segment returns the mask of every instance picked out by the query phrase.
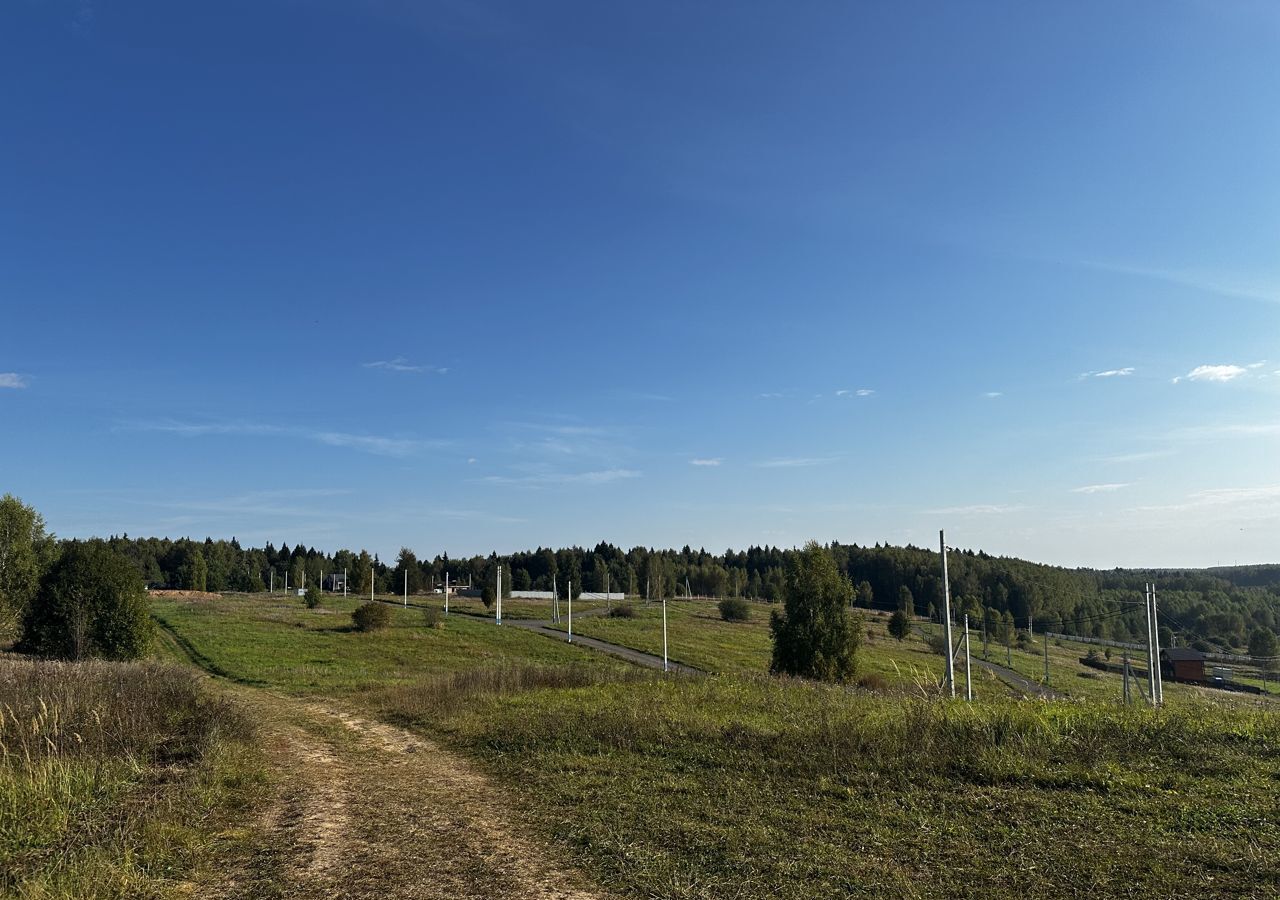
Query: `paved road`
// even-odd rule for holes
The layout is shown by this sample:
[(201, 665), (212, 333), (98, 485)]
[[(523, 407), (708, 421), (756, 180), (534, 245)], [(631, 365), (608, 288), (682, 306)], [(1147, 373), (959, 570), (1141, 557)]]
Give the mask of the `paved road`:
[[(573, 644), (592, 648), (640, 665), (661, 670), (664, 666), (662, 657), (600, 640), (575, 634), (573, 638)], [(561, 641), (567, 640), (566, 633), (551, 627), (551, 623), (546, 621), (506, 619), (504, 625), (517, 627), (554, 638)], [(699, 669), (669, 660), (667, 670), (693, 674), (702, 673)]]
[[(974, 657), (970, 660), (974, 666), (986, 669), (1011, 686), (1029, 696), (1037, 696), (1047, 699), (1060, 699), (1062, 695), (1028, 678), (1009, 668)], [(959, 683), (961, 676), (957, 676), (957, 696), (963, 692), (963, 685)], [(928, 637), (923, 629), (916, 625), (915, 630), (920, 637)], [(959, 655), (957, 655), (957, 663), (961, 662)]]
[[(664, 664), (662, 657), (608, 642), (575, 634), (572, 643), (615, 656), (645, 667), (663, 670)], [(567, 641), (567, 634), (552, 627), (551, 621), (541, 620), (517, 619), (508, 617), (504, 621), (504, 626), (517, 627), (562, 641)], [(667, 671), (680, 672), (688, 674), (705, 674), (701, 669), (668, 660)], [(492, 620), (492, 615), (454, 609), (450, 614)], [(601, 608), (581, 611), (579, 617), (602, 616), (606, 611)], [(379, 602), (398, 607), (403, 605), (399, 602), (378, 598)], [(422, 604), (411, 601), (406, 605), (411, 608), (425, 608)]]

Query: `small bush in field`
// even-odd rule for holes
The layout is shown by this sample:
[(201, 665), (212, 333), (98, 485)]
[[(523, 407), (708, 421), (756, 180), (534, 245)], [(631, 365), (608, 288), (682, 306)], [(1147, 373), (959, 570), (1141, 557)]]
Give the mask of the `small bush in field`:
[(947, 645), (944, 633), (932, 633), (925, 638), (925, 642), (934, 653), (945, 657), (947, 654)]
[(321, 599), (320, 592), (314, 588), (308, 588), (304, 598), (305, 607), (309, 609), (314, 609), (319, 607), (321, 603)]
[(423, 608), (423, 619), (425, 627), (440, 629), (444, 627), (445, 618), (442, 609), (433, 606)]
[(718, 607), (721, 618), (725, 621), (748, 621), (750, 617), (750, 607), (746, 600), (739, 598), (726, 598), (719, 602)]
[(626, 603), (622, 603), (610, 609), (609, 616), (615, 618), (635, 618), (636, 614), (634, 607)]
[(901, 641), (910, 635), (912, 626), (910, 618), (904, 609), (898, 609), (892, 614), (887, 627), (889, 634)]
[(859, 677), (857, 683), (859, 687), (869, 691), (880, 692), (887, 690), (888, 685), (883, 676), (878, 673), (868, 673)]
[(390, 612), (386, 605), (370, 601), (359, 606), (352, 614), (352, 618), (355, 628), (360, 631), (371, 631), (383, 628), (389, 624)]

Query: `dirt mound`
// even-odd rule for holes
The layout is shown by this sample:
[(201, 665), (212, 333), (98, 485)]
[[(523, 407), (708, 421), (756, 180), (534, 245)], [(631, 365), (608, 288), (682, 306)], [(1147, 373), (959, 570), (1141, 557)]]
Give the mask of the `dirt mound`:
[(149, 595), (155, 597), (162, 597), (195, 600), (215, 600), (221, 598), (218, 593), (211, 592), (176, 590), (148, 590)]

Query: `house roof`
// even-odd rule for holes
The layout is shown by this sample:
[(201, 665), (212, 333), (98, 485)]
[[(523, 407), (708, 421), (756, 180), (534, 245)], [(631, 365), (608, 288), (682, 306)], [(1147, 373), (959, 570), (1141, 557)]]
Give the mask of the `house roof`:
[(1203, 654), (1192, 648), (1175, 647), (1173, 648), (1166, 648), (1161, 650), (1161, 657), (1166, 660), (1171, 661), (1204, 661), (1205, 658)]

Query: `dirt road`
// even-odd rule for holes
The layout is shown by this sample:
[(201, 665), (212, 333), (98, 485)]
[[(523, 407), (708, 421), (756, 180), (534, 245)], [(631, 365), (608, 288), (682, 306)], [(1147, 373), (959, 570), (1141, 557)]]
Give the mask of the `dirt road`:
[(430, 898), (456, 900), (499, 898), (545, 900), (604, 900), (606, 895), (591, 888), (585, 879), (527, 832), (500, 792), (463, 759), (421, 737), (327, 704), (285, 698), (245, 689), (240, 693), (258, 716), (276, 779), (260, 819), (231, 842), (228, 864), (194, 887), (193, 896), (230, 900), (281, 898)]

